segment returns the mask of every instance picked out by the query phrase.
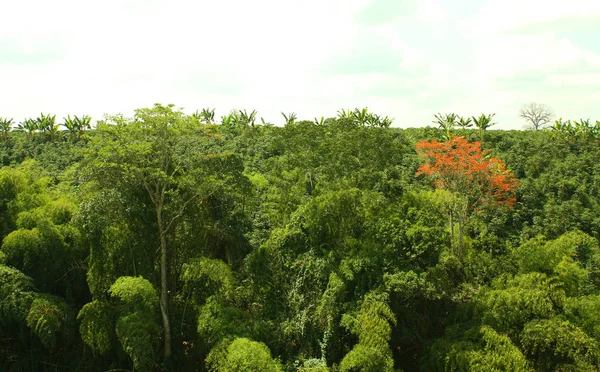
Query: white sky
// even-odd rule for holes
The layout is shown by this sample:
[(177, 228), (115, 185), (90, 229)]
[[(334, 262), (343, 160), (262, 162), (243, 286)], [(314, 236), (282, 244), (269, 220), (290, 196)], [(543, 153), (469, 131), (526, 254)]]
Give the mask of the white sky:
[(47, 111), (61, 117), (71, 114), (89, 114), (98, 119), (105, 113), (131, 115), (135, 108), (151, 106), (155, 102), (175, 104), (189, 112), (206, 107), (216, 108), (218, 117), (234, 109), (256, 109), (263, 118), (280, 125), (284, 119), (279, 112), (296, 112), (301, 120), (334, 115), (339, 108), (367, 107), (372, 111), (395, 118), (394, 126), (409, 127), (430, 125), (435, 113), (453, 112), (467, 116), (496, 112), (497, 128), (522, 128), (517, 109), (527, 102), (547, 103), (562, 118), (600, 120), (600, 0), (250, 0), (191, 1), (187, 0), (108, 0), (95, 2), (68, 0), (0, 0), (0, 117), (13, 117), (15, 121)]

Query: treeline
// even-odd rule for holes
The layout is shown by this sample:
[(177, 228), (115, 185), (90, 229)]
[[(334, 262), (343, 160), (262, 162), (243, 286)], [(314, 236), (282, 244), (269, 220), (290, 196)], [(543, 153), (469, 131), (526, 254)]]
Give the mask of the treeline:
[(336, 117), (301, 121), (292, 113), (283, 115), (286, 125), (278, 127), (257, 119), (257, 112), (235, 111), (216, 122), (214, 110), (204, 109), (189, 116), (169, 105), (136, 110), (134, 117), (108, 116), (93, 125), (87, 116), (70, 119), (73, 129), (58, 130), (55, 118), (44, 114), (17, 131), (11, 120), (0, 145), (0, 371), (212, 370), (217, 371), (512, 371), (597, 370), (600, 365), (600, 145), (592, 130), (566, 131), (490, 131), (493, 115), (476, 116), (468, 120), (453, 114), (435, 116), (441, 128), (390, 128), (391, 119), (362, 110), (341, 110)]

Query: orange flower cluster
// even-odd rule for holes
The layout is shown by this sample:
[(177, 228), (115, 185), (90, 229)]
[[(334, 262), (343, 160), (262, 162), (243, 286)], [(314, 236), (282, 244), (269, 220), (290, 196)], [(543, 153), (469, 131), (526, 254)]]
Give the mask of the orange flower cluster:
[(488, 153), (480, 147), (480, 142), (470, 142), (464, 138), (455, 135), (449, 141), (443, 142), (423, 140), (416, 144), (417, 152), (424, 162), (419, 168), (417, 173), (429, 176), (435, 180), (435, 187), (459, 193), (467, 197), (468, 208), (476, 208), (490, 201), (503, 205), (513, 206), (516, 200), (512, 195), (519, 182), (511, 175), (501, 160), (494, 158), (488, 158)]

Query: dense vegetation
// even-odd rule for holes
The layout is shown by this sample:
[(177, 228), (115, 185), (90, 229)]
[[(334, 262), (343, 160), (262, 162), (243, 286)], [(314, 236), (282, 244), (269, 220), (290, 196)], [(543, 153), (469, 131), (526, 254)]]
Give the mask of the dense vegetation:
[(0, 119), (0, 238), (0, 371), (212, 370), (217, 371), (543, 371), (598, 370), (600, 360), (600, 123), (557, 121), (552, 130), (518, 131), (489, 131), (492, 115), (474, 117), (475, 130), (466, 119), (437, 115), (441, 128), (391, 129), (391, 120), (362, 110), (342, 111), (334, 118), (299, 121), (294, 114), (285, 115), (285, 127), (256, 123), (256, 112), (236, 111), (216, 124), (212, 109), (187, 115), (168, 105), (136, 110), (135, 117), (108, 116), (92, 130), (89, 116), (67, 118), (62, 131), (52, 115), (26, 120), (14, 132), (12, 120)]

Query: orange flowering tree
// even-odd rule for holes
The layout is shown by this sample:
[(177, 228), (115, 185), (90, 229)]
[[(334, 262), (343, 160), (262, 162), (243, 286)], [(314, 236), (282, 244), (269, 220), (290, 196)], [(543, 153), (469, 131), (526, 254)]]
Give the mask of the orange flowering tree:
[(498, 159), (489, 157), (488, 152), (481, 149), (481, 142), (470, 142), (461, 137), (455, 136), (446, 142), (430, 141), (423, 140), (416, 144), (417, 151), (423, 163), (419, 168), (417, 174), (424, 175), (432, 179), (437, 189), (450, 191), (454, 196), (453, 200), (448, 203), (448, 208), (452, 238), (452, 247), (454, 251), (454, 218), (458, 221), (459, 233), (458, 256), (462, 257), (464, 228), (468, 217), (474, 210), (493, 205), (504, 205), (510, 207), (514, 206), (515, 200), (513, 193), (519, 183), (506, 168), (504, 163)]

